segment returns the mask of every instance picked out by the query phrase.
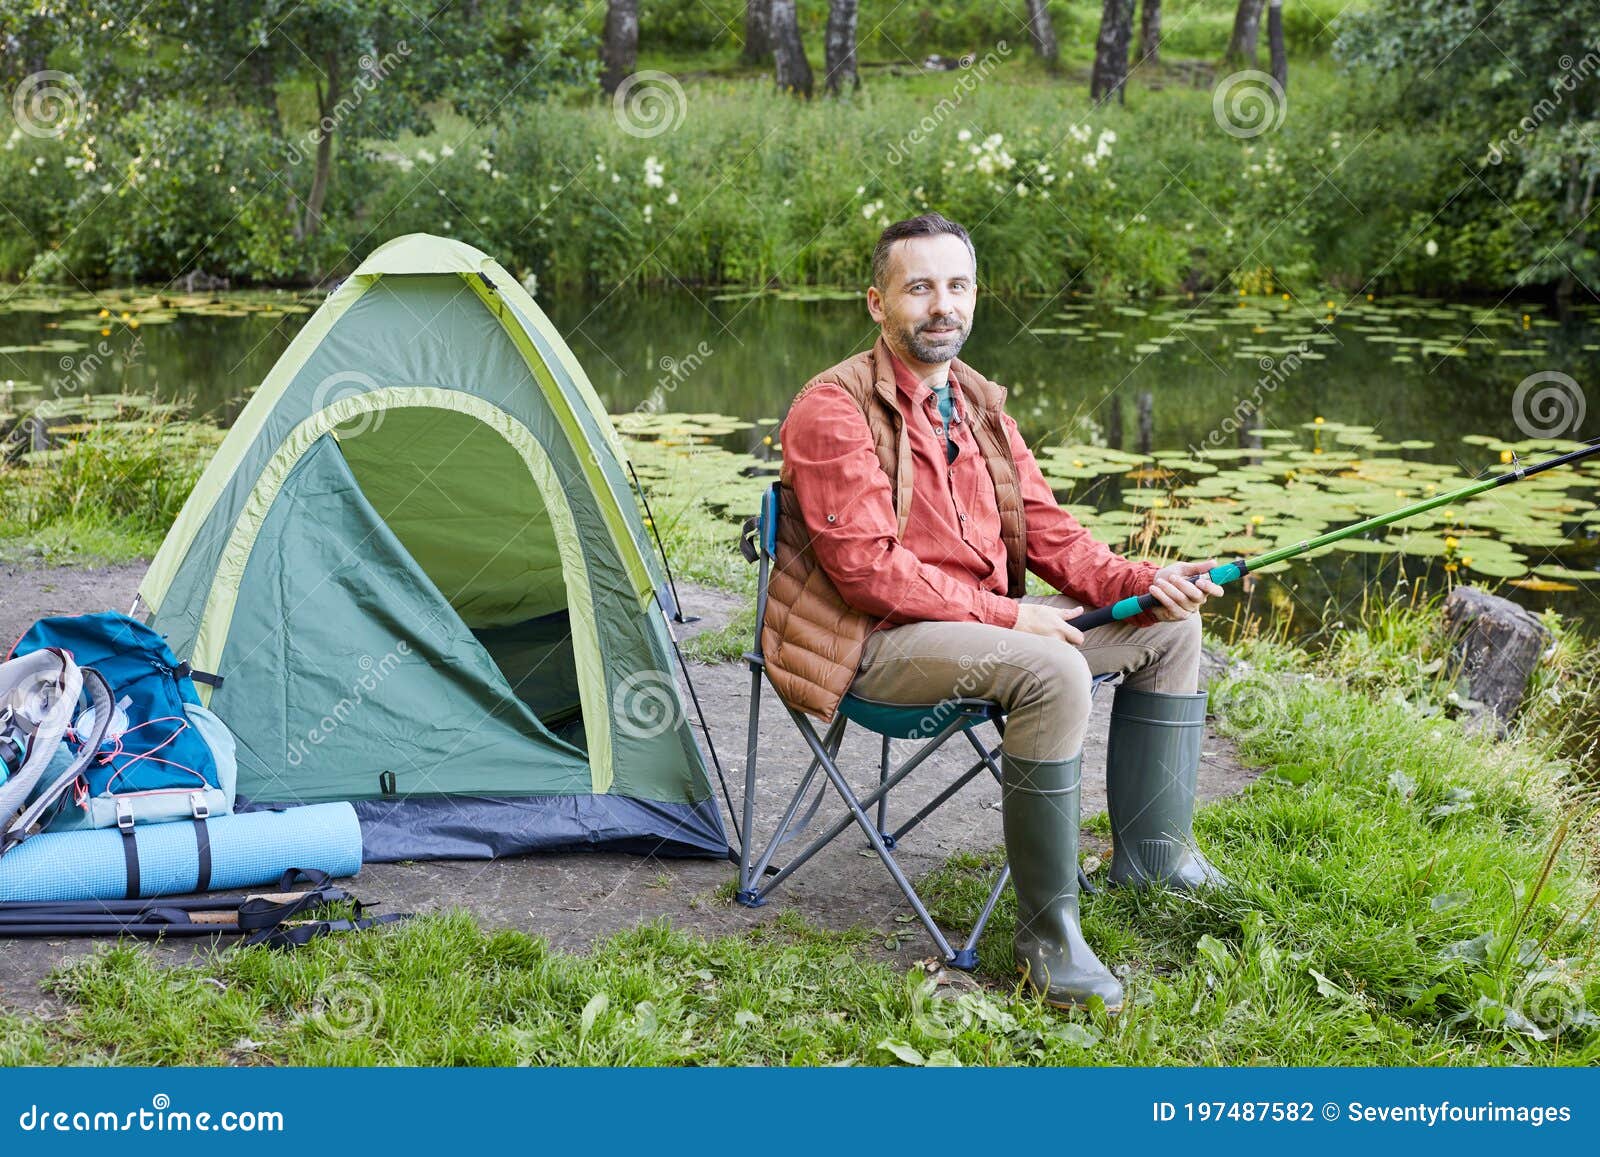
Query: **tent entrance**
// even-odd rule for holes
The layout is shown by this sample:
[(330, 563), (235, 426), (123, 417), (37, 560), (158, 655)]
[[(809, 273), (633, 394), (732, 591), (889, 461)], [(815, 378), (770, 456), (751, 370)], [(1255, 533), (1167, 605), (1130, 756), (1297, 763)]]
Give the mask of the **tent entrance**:
[(568, 614), (564, 610), (504, 627), (471, 629), (473, 634), (506, 678), (515, 693), (556, 737), (586, 752), (580, 695)]
[(578, 677), (556, 524), (523, 458), (500, 434), (469, 414), (429, 407), (408, 407), (375, 412), (334, 431), (346, 462), (367, 500), (493, 660), (513, 690), (553, 735), (586, 751)]

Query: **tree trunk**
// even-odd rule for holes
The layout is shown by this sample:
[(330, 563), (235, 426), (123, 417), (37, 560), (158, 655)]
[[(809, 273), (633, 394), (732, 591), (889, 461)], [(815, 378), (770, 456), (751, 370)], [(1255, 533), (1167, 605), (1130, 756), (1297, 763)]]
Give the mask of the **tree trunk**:
[(313, 236), (320, 230), (321, 214), (331, 179), (335, 111), (342, 98), (338, 54), (329, 51), (323, 59), (328, 84), (325, 90), (320, 80), (316, 87), (318, 110), (316, 161), (312, 187), (306, 201), (303, 219), (296, 231), (296, 241), (302, 241)]
[(1140, 35), (1138, 52), (1141, 64), (1160, 64), (1161, 18), (1161, 0), (1142, 0)]
[(1254, 65), (1256, 61), (1259, 26), (1265, 0), (1239, 0), (1233, 29), (1224, 59), (1226, 64), (1235, 66), (1246, 63)]
[(1048, 70), (1055, 71), (1059, 66), (1059, 52), (1057, 39), (1048, 7), (1048, 0), (1027, 0), (1029, 37), (1037, 56), (1044, 62)]
[(771, 61), (772, 49), (770, 25), (771, 9), (771, 0), (747, 0), (744, 27), (744, 45), (741, 59), (748, 65), (761, 65)]
[(252, 53), (249, 61), (255, 97), (267, 127), (274, 139), (281, 139), (283, 135), (281, 118), (277, 100), (275, 69), (272, 57), (267, 50), (259, 50)]
[(1283, 0), (1270, 0), (1268, 15), (1268, 35), (1270, 55), (1270, 69), (1281, 90), (1286, 91), (1288, 78), (1288, 67), (1283, 23), (1282, 6)]
[(771, 0), (770, 27), (777, 85), (780, 90), (809, 98), (813, 95), (813, 75), (806, 56), (797, 21), (796, 0)]
[(607, 96), (614, 94), (625, 78), (635, 71), (637, 63), (638, 39), (638, 0), (609, 0), (601, 50), (602, 74), (601, 78), (602, 90)]
[(1091, 81), (1091, 98), (1098, 103), (1115, 95), (1119, 102), (1124, 102), (1132, 27), (1134, 0), (1104, 0), (1101, 23)]
[(829, 93), (837, 95), (846, 84), (852, 88), (859, 87), (856, 38), (859, 0), (831, 0), (825, 40), (825, 86)]

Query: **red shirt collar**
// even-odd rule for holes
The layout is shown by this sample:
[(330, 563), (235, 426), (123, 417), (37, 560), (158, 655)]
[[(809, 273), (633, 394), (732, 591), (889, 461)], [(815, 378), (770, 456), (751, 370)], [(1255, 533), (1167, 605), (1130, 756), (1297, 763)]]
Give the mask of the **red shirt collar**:
[[(890, 359), (898, 389), (915, 405), (923, 405), (932, 394), (932, 389), (922, 383), (919, 379), (891, 348), (889, 352)], [(952, 388), (952, 400), (961, 397), (953, 372), (947, 378), (948, 383)]]

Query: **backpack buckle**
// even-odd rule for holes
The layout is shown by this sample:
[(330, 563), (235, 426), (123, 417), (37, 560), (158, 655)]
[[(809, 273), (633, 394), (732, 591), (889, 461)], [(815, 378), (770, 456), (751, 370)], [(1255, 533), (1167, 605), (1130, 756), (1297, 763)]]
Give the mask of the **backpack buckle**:
[(204, 793), (200, 791), (190, 793), (190, 801), (194, 820), (205, 820), (209, 818), (210, 812)]
[(135, 825), (135, 820), (131, 802), (124, 798), (118, 798), (116, 804), (116, 826), (125, 834), (130, 833)]

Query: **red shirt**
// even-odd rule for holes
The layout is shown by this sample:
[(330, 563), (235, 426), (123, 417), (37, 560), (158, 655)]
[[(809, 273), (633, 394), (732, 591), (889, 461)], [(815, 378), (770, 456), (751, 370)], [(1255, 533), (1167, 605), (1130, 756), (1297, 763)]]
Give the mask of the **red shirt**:
[[(1007, 566), (993, 484), (967, 420), (966, 400), (952, 378), (955, 419), (949, 433), (959, 450), (955, 462), (947, 462), (944, 430), (934, 393), (895, 356), (893, 363), (914, 472), (912, 501), (904, 537), (900, 538), (890, 481), (878, 460), (864, 415), (842, 387), (823, 384), (795, 402), (782, 425), (781, 442), (788, 475), (820, 565), (849, 604), (880, 619), (879, 627), (918, 621), (976, 621), (1007, 628), (1015, 626), (1018, 603), (1006, 596)], [(1127, 560), (1096, 540), (1059, 505), (1012, 419), (1001, 417), (1019, 473), (1027, 534), (1028, 568), (1053, 587), (1091, 609), (1146, 592), (1157, 567)], [(1133, 621), (1144, 625), (1155, 620), (1144, 614)]]

